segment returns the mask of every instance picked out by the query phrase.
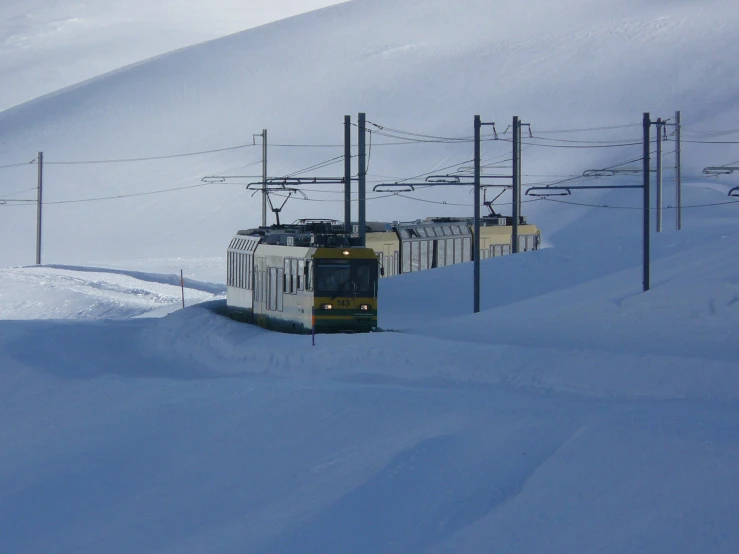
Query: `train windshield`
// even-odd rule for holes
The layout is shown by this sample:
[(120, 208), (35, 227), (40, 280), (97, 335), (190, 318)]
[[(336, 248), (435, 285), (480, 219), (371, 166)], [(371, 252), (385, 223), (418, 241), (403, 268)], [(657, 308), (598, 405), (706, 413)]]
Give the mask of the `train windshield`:
[(315, 266), (315, 286), (318, 294), (334, 295), (344, 293), (348, 295), (357, 294), (367, 295), (374, 292), (377, 269), (373, 273), (371, 264), (365, 261), (352, 263), (340, 262), (331, 263), (324, 261)]

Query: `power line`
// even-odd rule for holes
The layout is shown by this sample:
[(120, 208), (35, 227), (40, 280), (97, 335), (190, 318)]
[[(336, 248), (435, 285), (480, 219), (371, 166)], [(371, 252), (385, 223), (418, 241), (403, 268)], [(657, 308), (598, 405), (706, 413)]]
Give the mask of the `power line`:
[[(542, 199), (553, 202), (578, 206), (597, 208), (633, 210), (643, 211), (644, 207), (620, 206), (616, 206), (605, 204), (593, 204), (559, 200), (554, 199), (550, 197), (539, 197)], [(689, 205), (683, 205), (682, 208), (695, 208), (708, 207), (738, 203), (739, 203), (739, 200), (735, 201), (712, 203)], [(676, 209), (676, 207), (671, 206), (667, 206), (662, 209)], [(657, 207), (651, 207), (650, 210), (657, 210)]]
[(684, 138), (682, 142), (700, 144), (739, 144), (739, 141), (710, 141), (690, 140), (686, 140)]
[[(585, 149), (602, 148), (608, 148), (625, 147), (641, 145), (641, 142), (618, 143), (610, 144), (599, 144), (577, 145), (565, 145), (543, 144), (532, 142), (522, 142), (523, 145), (536, 146), (540, 147), (555, 148)], [(504, 142), (512, 143), (512, 140), (506, 139), (498, 139)]]
[[(395, 193), (392, 195), (397, 196), (414, 201), (433, 204), (466, 207), (472, 207), (473, 204), (454, 203), (443, 201), (436, 201), (413, 197), (400, 193)], [(513, 205), (513, 202), (507, 203), (496, 203), (495, 206), (504, 206)], [(521, 203), (529, 203), (538, 201), (540, 198), (525, 200)]]
[(129, 158), (101, 160), (69, 161), (59, 161), (53, 162), (45, 161), (45, 164), (62, 165), (84, 165), (97, 164), (120, 163), (137, 162), (177, 158), (223, 152), (252, 147), (255, 146), (251, 144), (241, 145), (211, 150), (185, 153), (147, 157)]
[(617, 145), (625, 142), (635, 140), (633, 139), (628, 139), (598, 140), (578, 140), (564, 139), (541, 137), (537, 136), (533, 136), (532, 139), (537, 140), (546, 141), (567, 143), (578, 144), (592, 144), (596, 145), (600, 144), (607, 145)]
[(397, 181), (397, 183), (401, 183), (421, 177), (456, 167), (464, 164), (473, 162), (475, 160), (468, 160), (461, 162), (448, 166), (440, 168), (433, 169), (433, 170)]
[(472, 137), (449, 137), (430, 135), (401, 130), (379, 125), (370, 121), (366, 122), (382, 130), (392, 133), (402, 134), (417, 137), (424, 139), (430, 139), (454, 142), (459, 141), (468, 142), (475, 139)]
[(4, 165), (0, 166), (0, 169), (5, 169), (24, 166), (30, 165), (34, 163), (35, 159), (29, 162), (22, 162)]
[(31, 188), (29, 188), (21, 190), (3, 194), (7, 197), (12, 196), (26, 192), (33, 191), (37, 190), (36, 186)]
[[(285, 175), (279, 178), (288, 178), (305, 173), (305, 172), (330, 166), (344, 160), (344, 155), (341, 155), (307, 167), (293, 172), (289, 174)], [(350, 157), (354, 158), (357, 156), (352, 156)]]
[[(343, 199), (339, 200), (321, 199), (315, 199), (305, 198), (296, 196), (292, 199), (308, 202), (333, 203), (342, 203), (346, 201)], [(368, 196), (365, 200), (375, 200), (389, 197), (397, 195), (394, 192), (389, 194), (380, 195), (374, 196)], [(288, 198), (289, 196), (279, 193), (271, 192), (272, 195), (283, 198)], [(351, 202), (357, 202), (360, 200), (357, 198), (351, 200)], [(326, 191), (315, 191), (318, 192), (328, 192)]]
[(198, 183), (198, 184), (159, 190), (139, 193), (132, 193), (120, 195), (104, 197), (81, 199), (44, 202), (44, 205), (78, 203), (98, 201), (120, 199), (132, 197), (145, 196), (183, 190), (197, 188), (214, 184), (215, 183)]
[(721, 131), (704, 131), (692, 130), (683, 126), (682, 128), (684, 132), (690, 135), (707, 137), (716, 136), (723, 136), (737, 133), (739, 132), (739, 128), (732, 129)]
[(605, 126), (585, 128), (568, 129), (552, 130), (541, 130), (537, 129), (536, 133), (539, 134), (572, 133), (579, 132), (588, 132), (608, 130), (628, 128), (636, 127), (640, 127), (642, 124), (635, 123), (633, 124), (628, 124)]

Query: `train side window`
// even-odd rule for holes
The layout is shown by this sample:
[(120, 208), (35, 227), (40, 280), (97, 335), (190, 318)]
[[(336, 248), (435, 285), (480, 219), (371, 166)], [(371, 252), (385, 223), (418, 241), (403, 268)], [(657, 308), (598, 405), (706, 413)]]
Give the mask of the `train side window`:
[(307, 291), (313, 291), (313, 263), (311, 260), (307, 260), (305, 264), (305, 286)]
[(410, 271), (420, 271), (420, 244), (416, 241), (410, 242)]
[(300, 291), (304, 290), (305, 280), (304, 282), (305, 268), (305, 260), (300, 259), (298, 260), (297, 275), (297, 289)]
[(440, 268), (446, 265), (446, 240), (437, 240), (437, 264)]
[(299, 283), (299, 274), (298, 269), (299, 263), (297, 259), (293, 259), (291, 265), (292, 274), (291, 277), (291, 294), (297, 294)]
[(271, 266), (268, 270), (268, 288), (267, 309), (273, 311), (277, 311), (278, 297), (281, 292), (280, 279), (279, 280), (280, 274), (279, 269)]
[(283, 284), (282, 286), (283, 292), (288, 293), (290, 292), (289, 284), (289, 280), (292, 273), (291, 270), (291, 259), (287, 257), (284, 261)]
[(462, 244), (462, 239), (454, 239), (454, 263), (462, 263), (463, 259)]
[[(276, 311), (283, 311), (283, 294), (278, 290), (277, 292)], [(284, 270), (280, 268), (276, 268), (277, 274), (277, 280), (280, 281), (284, 274)]]
[(246, 268), (247, 264), (246, 262), (247, 258), (246, 259), (246, 254), (241, 254), (241, 288), (244, 289), (246, 288), (246, 282), (248, 278), (249, 274)]
[(246, 258), (247, 264), (246, 263), (247, 268), (246, 279), (246, 288), (250, 290), (252, 289), (252, 271), (253, 267), (252, 266), (252, 262), (253, 258), (251, 254), (248, 254)]
[(429, 241), (425, 240), (420, 243), (419, 268), (420, 270), (424, 270), (429, 269)]

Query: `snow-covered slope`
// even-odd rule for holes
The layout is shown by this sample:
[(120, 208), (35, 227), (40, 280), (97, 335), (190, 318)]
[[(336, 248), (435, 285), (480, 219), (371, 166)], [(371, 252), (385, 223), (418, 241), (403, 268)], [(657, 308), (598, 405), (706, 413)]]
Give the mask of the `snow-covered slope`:
[[(242, 186), (260, 175), (261, 145), (251, 135), (269, 129), (269, 175), (281, 176), (342, 155), (343, 115), (365, 111), (369, 120), (384, 127), (447, 137), (471, 137), (474, 113), (496, 122), (502, 134), (514, 114), (522, 117), (537, 138), (524, 150), (525, 183), (544, 182), (640, 157), (642, 111), (666, 118), (681, 109), (688, 139), (691, 131), (733, 128), (736, 92), (726, 75), (737, 74), (737, 11), (735, 3), (725, 0), (670, 2), (568, 0), (554, 3), (541, 0), (519, 5), (486, 1), (375, 0), (350, 2), (174, 52), (0, 113), (0, 165), (22, 164), (1, 170), (3, 195), (35, 187), (36, 166), (27, 164), (41, 150), (45, 155), (45, 261), (57, 263), (95, 263), (134, 258), (211, 256), (223, 246), (234, 229), (259, 223), (260, 201)], [(381, 136), (375, 131), (370, 162), (371, 184), (465, 164), (472, 158), (472, 143), (417, 143), (382, 146), (399, 140)], [(409, 198), (374, 194), (368, 208), (368, 219), (409, 219), (438, 213), (471, 212), (471, 197), (467, 190), (420, 192)], [(33, 263), (35, 212), (33, 205), (2, 207), (2, 265)], [(323, 193), (306, 189), (311, 201), (289, 200), (282, 217), (288, 220), (306, 216), (342, 217), (339, 190)], [(735, 145), (683, 145), (686, 178), (699, 176), (701, 167), (726, 163), (737, 158)], [(553, 231), (580, 217), (578, 208), (533, 205), (526, 211), (551, 237)], [(485, 142), (483, 159), (501, 161), (510, 157), (510, 142)], [(201, 177), (216, 174), (255, 176), (223, 184), (203, 185)], [(340, 159), (307, 175), (342, 175)], [(616, 125), (616, 129), (575, 133), (550, 132)], [(141, 161), (145, 158), (222, 150), (208, 154)], [(722, 194), (705, 190), (701, 200), (718, 200)], [(120, 159), (139, 160), (122, 163), (72, 163)], [(551, 140), (609, 141), (605, 144), (555, 142)], [(427, 200), (443, 200), (459, 206), (427, 204)], [(12, 197), (27, 198), (32, 190)], [(498, 169), (511, 171), (505, 161)]]
[(190, 0), (148, 2), (139, 0), (92, 2), (77, 1), (53, 2), (46, 0), (4, 0), (0, 9), (0, 71), (4, 83), (14, 84), (0, 88), (0, 111), (42, 95), (156, 55), (336, 3), (340, 0), (272, 0), (268, 3), (253, 1), (216, 0), (206, 3)]
[[(378, 553), (577, 552), (734, 553), (739, 544), (737, 345), (733, 334), (739, 321), (739, 213), (726, 194), (736, 181), (701, 176), (701, 168), (739, 159), (735, 140), (738, 8), (733, 1), (539, 0), (521, 4), (476, 0), (357, 0), (149, 59), (0, 112), (0, 270), (0, 552), (161, 553)], [(224, 249), (234, 230), (258, 223), (260, 201), (242, 186), (252, 178), (206, 186), (200, 179), (208, 174), (260, 175), (261, 144), (251, 136), (268, 128), (270, 175), (283, 175), (328, 160), (305, 175), (341, 174), (342, 115), (366, 111), (371, 124), (370, 185), (470, 165), (471, 142), (417, 136), (470, 137), (474, 113), (496, 122), (500, 140), (482, 144), (487, 171), (510, 172), (509, 118), (517, 114), (532, 126), (524, 148), (524, 183), (551, 183), (608, 165), (639, 166), (642, 111), (669, 118), (677, 108), (683, 115), (684, 231), (673, 231), (674, 209), (665, 209), (665, 232), (652, 235), (652, 291), (642, 293), (640, 191), (582, 192), (567, 198), (527, 201), (523, 212), (542, 229), (547, 249), (482, 262), (482, 313), (472, 314), (471, 264), (385, 279), (380, 286), (380, 333), (309, 338), (272, 333), (223, 318)], [(108, 21), (107, 33), (93, 36), (98, 55), (73, 68), (68, 59), (84, 42), (26, 51), (39, 68), (63, 67), (64, 85), (150, 55), (217, 35), (239, 18), (218, 15), (226, 0), (203, 6), (185, 3), (173, 21), (171, 4), (149, 7), (150, 21), (122, 16), (123, 3), (78, 3), (89, 21)], [(424, 190), (398, 196), (371, 195), (368, 219), (410, 219), (435, 214), (472, 214), (469, 190)], [(3, 37), (39, 35), (62, 7), (37, 0), (0, 7)], [(343, 216), (338, 190), (307, 190), (309, 201), (289, 200), (282, 218)], [(35, 206), (10, 201), (34, 196), (36, 151), (44, 151), (44, 258), (44, 267), (16, 267), (34, 262)], [(0, 73), (21, 82), (26, 100), (39, 77), (7, 39), (0, 51)], [(199, 17), (206, 35), (173, 43)], [(594, 181), (630, 185), (639, 175)], [(27, 29), (32, 8), (45, 24)], [(667, 168), (666, 204), (675, 204)], [(181, 309), (180, 269), (187, 308)], [(669, 167), (674, 142), (665, 142)], [(151, 41), (147, 25), (163, 34)]]
[[(25, 293), (77, 321), (0, 321), (0, 550), (9, 552), (733, 552), (737, 544), (737, 449), (738, 352), (731, 335), (739, 322), (739, 231), (663, 257), (654, 266), (656, 285), (649, 293), (640, 293), (639, 269), (610, 273), (607, 260), (614, 251), (581, 248), (597, 269), (572, 284), (556, 275), (581, 262), (560, 248), (485, 261), (483, 264), (483, 313), (469, 315), (469, 265), (384, 280), (381, 288), (382, 326), (395, 332), (315, 338), (279, 334), (234, 322), (222, 316), (223, 299), (194, 305), (160, 319), (78, 321), (79, 286), (69, 286), (52, 300), (37, 293), (37, 282), (12, 294), (21, 299)], [(61, 279), (96, 279), (94, 303), (106, 293), (110, 301), (160, 309), (164, 294), (170, 294), (170, 311), (180, 300), (173, 293), (141, 294), (162, 276), (87, 271), (84, 268), (30, 268), (22, 271), (61, 286)], [(17, 276), (17, 269), (0, 273), (4, 287)], [(549, 272), (554, 279), (537, 285), (532, 278)]]

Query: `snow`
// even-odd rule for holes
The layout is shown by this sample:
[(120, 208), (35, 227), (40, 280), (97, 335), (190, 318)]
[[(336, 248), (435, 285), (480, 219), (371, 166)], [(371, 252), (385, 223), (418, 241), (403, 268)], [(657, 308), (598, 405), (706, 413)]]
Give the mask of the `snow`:
[[(702, 176), (702, 167), (735, 163), (736, 93), (728, 76), (736, 74), (739, 9), (731, 1), (587, 1), (509, 3), (469, 0), (274, 3), (260, 12), (237, 3), (56, 2), (6, 2), (0, 10), (0, 74), (15, 85), (0, 92), (0, 176), (0, 331), (0, 552), (458, 553), (463, 552), (736, 552), (738, 543), (739, 351), (733, 334), (739, 323), (739, 213), (727, 194), (736, 178)], [(524, 150), (524, 186), (579, 176), (584, 171), (623, 163), (641, 156), (641, 113), (670, 119), (678, 108), (683, 115), (683, 231), (674, 231), (673, 141), (666, 142), (664, 232), (651, 234), (651, 290), (643, 293), (641, 190), (586, 191), (542, 201), (525, 197), (524, 216), (541, 228), (546, 249), (482, 261), (481, 313), (472, 314), (472, 266), (465, 264), (381, 280), (379, 333), (353, 335), (294, 336), (266, 331), (225, 318), (225, 250), (234, 230), (258, 224), (261, 202), (242, 186), (252, 178), (212, 185), (200, 181), (206, 175), (260, 173), (261, 144), (250, 136), (268, 128), (270, 175), (279, 176), (342, 155), (342, 115), (365, 111), (373, 126), (369, 185), (470, 165), (471, 142), (390, 145), (397, 129), (435, 136), (470, 137), (474, 113), (496, 122), (500, 138), (514, 113), (532, 125)], [(368, 201), (368, 220), (387, 220), (471, 213), (469, 190), (426, 190)], [(282, 218), (342, 216), (339, 189), (326, 189), (287, 203)], [(36, 151), (45, 156), (43, 265), (33, 266), (37, 207), (8, 201), (35, 197)], [(483, 142), (483, 160), (509, 172), (510, 142)], [(578, 183), (639, 184), (641, 176), (625, 175)], [(307, 175), (341, 173), (341, 160)], [(507, 214), (511, 196), (503, 195), (496, 205)], [(153, 158), (116, 163), (60, 163)]]

